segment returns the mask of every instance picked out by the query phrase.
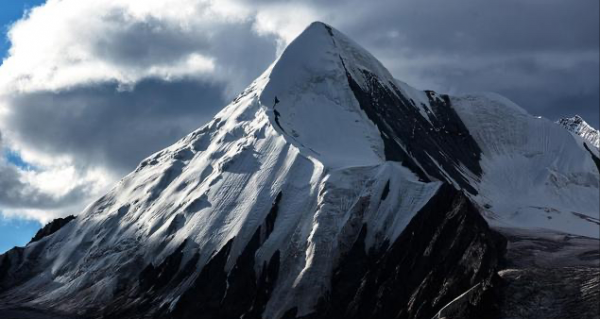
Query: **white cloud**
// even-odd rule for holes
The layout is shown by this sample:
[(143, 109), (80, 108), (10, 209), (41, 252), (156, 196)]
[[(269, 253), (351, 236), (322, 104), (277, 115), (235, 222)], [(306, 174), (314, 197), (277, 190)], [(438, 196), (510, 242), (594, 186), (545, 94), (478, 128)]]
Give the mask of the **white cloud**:
[[(92, 170), (81, 173), (75, 170), (73, 166), (56, 164), (49, 166), (43, 166), (32, 168), (25, 167), (11, 163), (0, 157), (0, 213), (7, 218), (17, 218), (34, 219), (44, 223), (52, 219), (66, 214), (75, 213), (81, 208), (81, 202), (91, 196), (97, 196), (106, 189), (110, 181), (106, 172), (101, 172), (97, 170)], [(7, 148), (0, 134), (0, 151), (4, 152)]]
[(312, 22), (321, 20), (325, 17), (311, 6), (300, 3), (289, 3), (275, 4), (263, 7), (256, 14), (256, 18), (255, 29), (261, 34), (273, 34), (278, 36), (278, 48), (279, 54), (284, 48), (290, 42)]
[[(115, 81), (128, 86), (146, 78), (163, 78), (168, 80), (184, 77), (201, 77), (214, 73), (215, 65), (210, 46), (212, 38), (226, 35), (223, 29), (228, 25), (246, 23), (251, 17), (246, 10), (232, 3), (216, 1), (190, 0), (160, 1), (155, 0), (135, 1), (50, 0), (44, 5), (32, 9), (26, 17), (13, 25), (8, 34), (11, 44), (10, 53), (0, 67), (0, 93), (28, 92), (40, 90), (59, 90), (89, 84)], [(177, 40), (188, 41), (188, 43), (172, 43)]]

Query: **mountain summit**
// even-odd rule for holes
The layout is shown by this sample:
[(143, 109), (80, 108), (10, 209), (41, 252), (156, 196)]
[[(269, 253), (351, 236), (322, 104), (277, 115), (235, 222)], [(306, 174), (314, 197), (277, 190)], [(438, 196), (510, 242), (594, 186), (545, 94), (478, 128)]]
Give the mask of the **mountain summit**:
[(567, 118), (563, 118), (558, 121), (559, 124), (563, 126), (567, 129), (575, 134), (580, 136), (591, 144), (597, 148), (600, 148), (600, 134), (599, 130), (595, 129), (586, 122), (583, 118), (576, 114), (575, 116)]
[[(494, 94), (453, 97), (431, 91), (420, 91), (394, 79), (381, 63), (356, 43), (325, 23), (312, 23), (267, 70), (205, 126), (145, 160), (108, 193), (57, 230), (0, 256), (0, 310), (26, 307), (71, 316), (98, 318), (310, 318), (466, 318), (511, 317), (510, 311), (534, 309), (526, 301), (511, 299), (514, 294), (502, 294), (507, 289), (520, 289), (520, 268), (540, 267), (555, 257), (552, 267), (596, 265), (599, 215), (597, 153), (589, 152), (579, 138), (546, 119), (535, 118), (510, 101)], [(584, 285), (596, 275), (586, 267), (582, 272), (557, 271), (557, 286), (574, 292), (572, 298), (559, 299), (544, 311), (556, 315), (591, 306), (598, 296)], [(525, 275), (551, 278), (544, 269)], [(504, 272), (507, 264), (514, 272)]]

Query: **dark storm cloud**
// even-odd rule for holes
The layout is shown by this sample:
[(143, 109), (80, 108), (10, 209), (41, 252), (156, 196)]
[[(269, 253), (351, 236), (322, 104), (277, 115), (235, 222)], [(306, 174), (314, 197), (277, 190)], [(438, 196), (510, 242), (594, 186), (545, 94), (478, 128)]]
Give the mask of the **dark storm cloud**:
[(209, 25), (201, 32), (196, 29), (173, 24), (172, 21), (166, 21), (151, 17), (145, 19), (141, 21), (132, 21), (121, 12), (112, 12), (107, 18), (107, 23), (121, 26), (117, 28), (109, 29), (106, 33), (96, 37), (91, 42), (91, 53), (99, 59), (131, 69), (170, 65), (185, 59), (193, 52), (214, 60), (216, 67), (213, 77), (219, 81), (225, 81), (228, 86), (228, 95), (242, 90), (276, 58), (276, 38), (271, 35), (259, 36), (254, 32), (252, 27), (253, 21), (233, 23), (216, 23)]
[(207, 51), (211, 46), (205, 36), (177, 27), (172, 26), (169, 22), (150, 17), (142, 21), (131, 21), (120, 12), (114, 12), (105, 18), (107, 23), (117, 25), (122, 27), (108, 30), (105, 34), (94, 39), (91, 49), (96, 56), (114, 63), (130, 66), (135, 65), (143, 66), (148, 65), (171, 63), (184, 57), (191, 52), (197, 51), (202, 52)]
[[(370, 36), (373, 40), (381, 39), (384, 30), (395, 30), (400, 33), (399, 42), (409, 46), (402, 49), (413, 50), (418, 53), (440, 52), (488, 53), (509, 52), (513, 53), (550, 50), (575, 51), (582, 49), (598, 49), (598, 1), (583, 0), (576, 3), (572, 2), (552, 0), (538, 1), (515, 1), (489, 2), (469, 0), (445, 1), (409, 1), (388, 3), (392, 8), (381, 10), (375, 6), (368, 6), (367, 11), (360, 14), (358, 23), (347, 25), (359, 34)], [(392, 50), (400, 48), (390, 48), (379, 42), (378, 46)]]
[(331, 13), (331, 23), (367, 48), (387, 66), (395, 77), (424, 89), (428, 88), (455, 93), (479, 91), (493, 91), (503, 94), (531, 112), (553, 120), (578, 113), (598, 128), (599, 88), (599, 2), (594, 0), (570, 1), (547, 0), (527, 1), (514, 0), (497, 2), (468, 0), (447, 1), (431, 0), (427, 1), (379, 1), (376, 6), (372, 3), (333, 1), (320, 7)]
[(97, 86), (77, 88), (60, 92), (41, 92), (14, 97), (10, 102), (17, 111), (10, 114), (8, 120), (10, 130), (18, 133), (17, 138), (24, 143), (41, 151), (52, 154), (69, 154), (75, 157), (79, 166), (102, 166), (123, 174), (134, 168), (141, 159), (169, 145), (205, 123), (226, 103), (221, 93), (223, 89), (221, 85), (188, 80), (169, 82), (158, 80), (146, 80), (137, 84), (133, 91), (118, 91), (115, 84), (106, 84)]
[[(589, 57), (573, 57), (567, 54), (557, 57), (554, 62), (529, 56), (510, 56), (495, 60), (484, 61), (485, 70), (481, 68), (463, 67), (459, 64), (442, 64), (435, 68), (422, 71), (423, 76), (428, 78), (437, 79), (437, 84), (441, 89), (459, 92), (494, 91), (508, 97), (535, 115), (541, 115), (552, 120), (556, 120), (562, 117), (579, 114), (585, 118), (592, 124), (598, 127), (598, 91), (599, 83), (597, 62), (591, 61)], [(571, 60), (568, 67), (557, 67), (561, 59)]]
[(460, 93), (491, 91), (503, 94), (535, 115), (541, 115), (553, 120), (578, 113), (594, 126), (599, 128), (600, 49), (600, 2), (596, 0), (566, 1), (560, 0), (530, 0), (484, 1), (472, 0), (382, 1), (372, 2), (339, 0), (326, 2), (312, 1), (312, 5), (332, 24), (364, 46), (383, 62), (395, 77), (423, 89), (435, 89), (443, 92)]

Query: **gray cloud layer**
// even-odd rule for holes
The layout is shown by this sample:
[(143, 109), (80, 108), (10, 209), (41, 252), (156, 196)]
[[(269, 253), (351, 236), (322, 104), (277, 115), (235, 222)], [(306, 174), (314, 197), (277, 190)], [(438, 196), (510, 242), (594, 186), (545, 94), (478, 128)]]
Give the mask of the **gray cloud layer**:
[[(125, 86), (116, 79), (86, 81), (52, 89), (40, 89), (8, 94), (4, 101), (10, 111), (0, 123), (0, 130), (10, 132), (11, 144), (51, 156), (67, 155), (74, 159), (72, 165), (81, 172), (100, 166), (118, 176), (130, 171), (144, 157), (168, 145), (204, 123), (272, 62), (281, 43), (288, 41), (289, 30), (300, 31), (310, 20), (321, 20), (333, 25), (367, 48), (387, 66), (395, 77), (420, 88), (455, 93), (478, 91), (495, 91), (510, 98), (535, 115), (542, 115), (553, 120), (578, 113), (593, 125), (599, 127), (599, 2), (595, 0), (568, 1), (556, 0), (509, 1), (495, 2), (468, 0), (446, 1), (338, 1), (236, 1), (242, 16), (209, 19), (205, 17), (175, 19), (151, 14), (134, 19), (131, 12), (114, 8), (102, 13), (102, 28), (95, 25), (93, 30), (101, 30), (82, 39), (84, 55), (118, 70), (141, 75)], [(191, 54), (198, 54), (211, 60), (215, 67), (201, 74), (182, 71), (173, 66), (189, 58)], [(18, 203), (5, 195), (24, 187), (4, 165), (2, 169), (0, 204)], [(203, 10), (204, 2), (196, 0), (178, 0), (179, 4), (191, 3), (196, 10)], [(58, 66), (75, 65), (81, 61), (77, 58), (59, 62)], [(88, 197), (79, 195), (63, 199), (74, 203)], [(168, 73), (146, 73), (153, 68), (168, 68)], [(73, 32), (74, 44), (85, 32)], [(36, 205), (42, 208), (44, 200), (41, 196)], [(59, 205), (47, 198), (47, 205)]]
[[(78, 185), (65, 194), (61, 194), (61, 196), (54, 196), (26, 182), (22, 171), (16, 166), (11, 164), (0, 158), (0, 202), (3, 208), (32, 209), (54, 209), (68, 206), (75, 202), (85, 200), (89, 191), (85, 185)], [(2, 135), (0, 131), (0, 151), (3, 147)]]
[(171, 82), (156, 80), (146, 80), (137, 84), (133, 91), (118, 91), (115, 84), (105, 84), (88, 87), (82, 87), (60, 92), (40, 92), (22, 95), (13, 98), (10, 104), (20, 111), (9, 114), (7, 128), (17, 133), (16, 137), (25, 144), (34, 146), (40, 151), (52, 154), (66, 153), (74, 156), (81, 167), (104, 165), (124, 175), (131, 170), (142, 158), (163, 148), (205, 123), (226, 103), (222, 96), (223, 85), (202, 83), (188, 80)]
[(440, 1), (398, 2), (389, 5), (394, 9), (382, 10), (374, 6), (364, 8), (369, 12), (358, 14), (358, 20), (343, 22), (345, 31), (371, 50), (386, 63), (396, 77), (424, 88), (430, 87), (443, 91), (459, 92), (480, 91), (494, 91), (505, 95), (533, 113), (554, 119), (578, 113), (585, 117), (589, 122), (598, 127), (599, 85), (599, 2), (586, 0), (577, 2), (552, 0), (546, 1), (519, 1), (513, 0), (496, 2), (459, 0), (461, 1)]

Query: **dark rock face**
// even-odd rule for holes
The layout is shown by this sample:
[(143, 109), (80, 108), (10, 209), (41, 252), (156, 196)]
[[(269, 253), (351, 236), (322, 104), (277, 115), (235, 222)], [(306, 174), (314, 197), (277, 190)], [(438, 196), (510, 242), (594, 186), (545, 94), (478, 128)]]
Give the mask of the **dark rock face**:
[(15, 284), (14, 269), (23, 262), (23, 256), (24, 248), (19, 247), (15, 247), (0, 256), (0, 292), (2, 292), (8, 288)]
[(10, 306), (6, 307), (4, 306), (0, 306), (0, 314), (1, 318), (6, 319), (84, 319), (79, 317), (78, 317), (52, 313), (46, 310), (42, 310), (29, 308), (20, 306)]
[(579, 267), (600, 268), (600, 240), (591, 238), (550, 232), (546, 233), (540, 231), (539, 233), (533, 234), (529, 231), (514, 229), (499, 228), (498, 230), (508, 241), (505, 267), (508, 269), (547, 268), (558, 268)]
[(277, 215), (278, 204), (281, 198), (281, 192), (277, 197), (263, 225), (256, 230), (252, 238), (238, 257), (233, 268), (229, 273), (225, 272), (225, 265), (230, 257), (230, 251), (233, 239), (228, 244), (212, 257), (202, 270), (190, 288), (183, 294), (172, 312), (164, 312), (158, 317), (167, 318), (236, 319), (236, 318), (255, 319), (262, 318), (262, 314), (273, 290), (278, 277), (280, 257), (279, 250), (274, 253), (268, 263), (263, 263), (260, 273), (257, 277), (255, 269), (256, 264), (255, 255), (257, 251), (272, 232)]
[[(215, 252), (198, 273), (197, 264), (200, 257), (197, 253), (182, 268), (183, 252), (187, 245), (187, 241), (183, 243), (159, 265), (148, 264), (139, 275), (138, 282), (122, 293), (113, 303), (103, 310), (102, 318), (205, 318), (232, 319), (237, 318), (260, 319), (276, 283), (279, 271), (280, 254), (277, 250), (268, 262), (261, 264), (259, 275), (255, 272), (256, 267), (255, 254), (262, 244), (266, 241), (273, 230), (277, 218), (278, 206), (283, 194), (279, 192), (262, 226), (257, 229), (249, 242), (237, 258), (234, 266), (229, 273), (225, 271), (227, 262), (231, 257), (230, 252), (235, 238), (231, 239), (223, 248)], [(189, 280), (193, 281), (171, 310), (168, 306), (156, 307), (162, 302), (161, 297), (182, 285)]]
[(60, 229), (68, 223), (76, 218), (76, 217), (72, 215), (64, 218), (59, 218), (55, 219), (46, 225), (38, 231), (32, 239), (31, 242), (35, 242), (40, 240), (41, 239), (54, 233)]
[(162, 301), (162, 297), (170, 291), (175, 289), (196, 272), (196, 265), (200, 256), (196, 252), (182, 267), (183, 259), (183, 251), (188, 241), (184, 241), (172, 254), (168, 256), (158, 265), (149, 264), (140, 272), (137, 282), (132, 283), (128, 281), (124, 283), (125, 288), (120, 291), (112, 302), (103, 309), (89, 315), (94, 318), (159, 318), (158, 313), (166, 311), (164, 308), (158, 307)]
[[(0, 256), (0, 295), (12, 288), (18, 286), (37, 274), (43, 271), (37, 262), (43, 252), (46, 248), (46, 242), (42, 242), (27, 251), (22, 247), (16, 247), (8, 251)], [(2, 304), (2, 299), (3, 295), (0, 299), (0, 307)]]
[[(45, 248), (45, 243), (39, 243), (28, 255), (26, 259), (24, 253), (25, 249), (20, 247), (16, 247), (8, 251), (0, 256), (0, 293), (9, 288), (17, 285), (28, 278), (33, 274), (37, 272), (35, 260)], [(69, 217), (55, 219), (39, 230), (29, 243), (37, 242), (44, 238), (53, 234), (77, 217), (73, 216), (67, 216)]]
[(499, 272), (502, 282), (499, 301), (501, 306), (501, 319), (535, 319), (539, 318), (562, 319), (588, 318), (596, 319), (600, 318), (600, 243), (598, 239), (541, 231), (534, 236), (529, 232), (516, 229), (498, 229), (508, 240), (505, 269)]
[(336, 318), (355, 319), (380, 318), (432, 318), (446, 305), (463, 293), (472, 288), (468, 301), (454, 311), (452, 318), (494, 318), (498, 311), (495, 297), (498, 280), (496, 273), (505, 248), (505, 241), (503, 237), (491, 230), (475, 208), (461, 193), (446, 185), (413, 219), (405, 230), (395, 242), (372, 251), (365, 251), (364, 240), (367, 230), (364, 225), (353, 247), (343, 256), (335, 270), (330, 291), (322, 300), (317, 311), (305, 319)]
[(155, 267), (153, 264), (149, 264), (139, 275), (139, 286), (142, 291), (159, 290), (165, 287), (168, 283), (172, 281), (179, 270), (182, 261), (183, 255), (182, 251), (187, 241), (184, 241), (184, 243), (163, 261), (160, 265)]
[(361, 107), (367, 115), (377, 126), (384, 142), (386, 160), (399, 161), (409, 168), (423, 180), (429, 180), (426, 176), (431, 176), (439, 180), (451, 182), (439, 169), (440, 166), (462, 188), (473, 194), (478, 193), (460, 171), (461, 164), (477, 176), (481, 176), (482, 169), (479, 163), (482, 151), (458, 115), (452, 107), (448, 95), (437, 96), (432, 90), (427, 92), (432, 111), (427, 114), (427, 120), (421, 114), (415, 101), (407, 99), (394, 83), (389, 83), (393, 91), (383, 85), (377, 77), (366, 71), (362, 72), (367, 81), (368, 89), (361, 88), (347, 71), (347, 77), (349, 85)]
[(600, 275), (600, 269), (593, 267), (561, 267), (559, 268), (533, 268), (506, 270), (500, 273), (504, 282), (500, 301), (502, 305), (501, 317), (507, 319), (535, 319), (539, 318), (552, 319), (581, 319), (585, 318), (594, 319), (600, 318), (600, 287), (599, 283)]
[(279, 252), (276, 252), (268, 263), (263, 264), (260, 276), (256, 276), (254, 268), (255, 262), (254, 257), (259, 237), (257, 232), (250, 243), (239, 257), (232, 271), (228, 274), (224, 271), (226, 259), (229, 254), (229, 247), (223, 248), (204, 268), (191, 287), (181, 298), (173, 312), (165, 315), (170, 318), (217, 318), (221, 319), (248, 318), (260, 318), (276, 282), (279, 269)]

